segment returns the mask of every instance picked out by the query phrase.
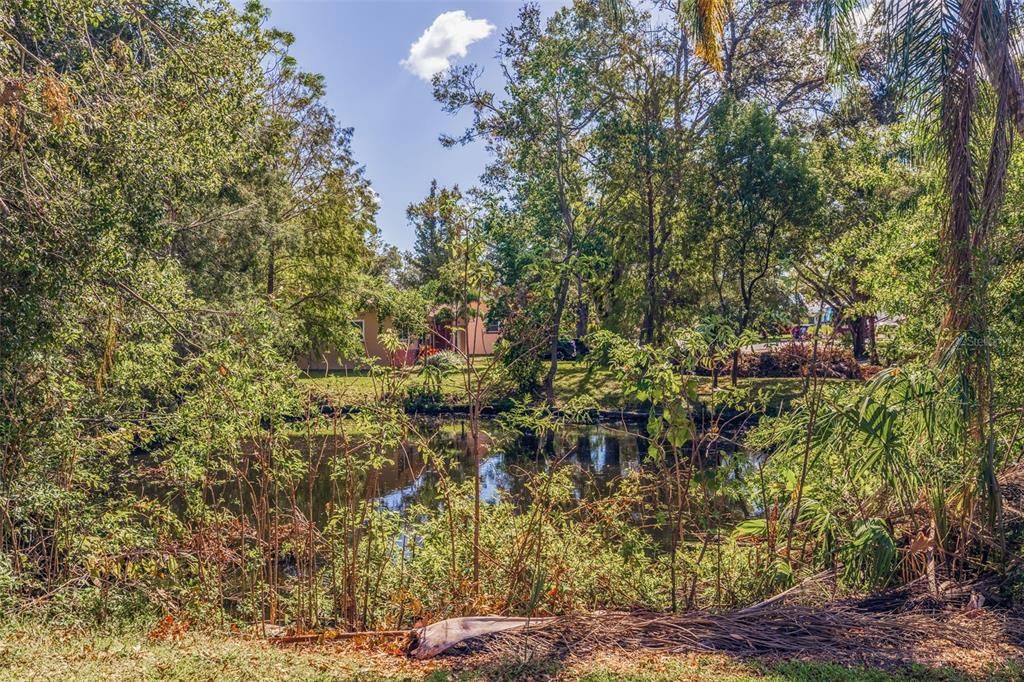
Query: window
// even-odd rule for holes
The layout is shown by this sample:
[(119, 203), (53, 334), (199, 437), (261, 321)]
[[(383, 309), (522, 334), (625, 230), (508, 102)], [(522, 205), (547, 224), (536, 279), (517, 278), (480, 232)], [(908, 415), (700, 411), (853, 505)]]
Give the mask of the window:
[(495, 334), (500, 333), (501, 327), (500, 321), (487, 321), (485, 329), (486, 333)]
[(395, 328), (396, 334), (400, 343), (406, 347), (410, 346), (414, 340), (414, 336), (409, 328), (397, 326)]
[(359, 336), (361, 341), (365, 342), (365, 320), (352, 320), (351, 323), (357, 328), (359, 332)]

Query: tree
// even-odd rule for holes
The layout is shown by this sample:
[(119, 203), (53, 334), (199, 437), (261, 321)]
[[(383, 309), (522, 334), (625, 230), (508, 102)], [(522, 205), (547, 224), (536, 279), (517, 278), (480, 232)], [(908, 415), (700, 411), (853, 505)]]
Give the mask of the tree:
[[(720, 314), (734, 322), (738, 335), (747, 330), (755, 318), (758, 297), (787, 260), (800, 255), (805, 245), (807, 232), (818, 206), (817, 186), (797, 141), (780, 133), (775, 119), (758, 106), (723, 100), (714, 111), (706, 148), (701, 155), (701, 181), (694, 184), (695, 193), (690, 202), (692, 221), (703, 238), (710, 261), (710, 274)], [(739, 352), (733, 352), (731, 382), (736, 383)]]
[[(367, 241), (376, 231), (375, 219), (377, 206), (371, 187), (349, 156), (347, 163), (329, 172), (324, 179), (316, 205), (289, 225), (276, 258), (277, 287), (274, 308), (299, 319), (302, 351), (318, 351), (326, 349), (341, 350), (349, 340), (350, 322), (359, 311), (355, 295), (360, 274), (368, 268), (371, 256)], [(347, 141), (343, 149), (348, 152)]]
[(484, 138), (498, 157), (488, 177), (493, 187), (499, 184), (538, 230), (531, 235), (545, 252), (550, 308), (548, 342), (551, 359), (543, 384), (548, 403), (553, 404), (558, 342), (577, 258), (618, 200), (622, 190), (607, 190), (608, 161), (590, 144), (595, 129), (609, 107), (600, 93), (607, 90), (606, 80), (618, 78), (611, 61), (616, 49), (615, 33), (606, 16), (596, 5), (580, 0), (543, 22), (538, 6), (526, 5), (519, 13), (519, 24), (504, 34), (501, 50), (505, 63), (505, 97), (501, 99), (477, 86), (478, 66), (456, 68), (435, 80), (435, 98), (451, 113), (470, 108), (474, 118), (471, 128), (458, 139), (444, 138), (447, 145)]
[[(623, 188), (622, 200), (604, 230), (619, 277), (625, 277), (635, 265), (640, 266), (643, 296), (638, 335), (642, 344), (661, 343), (667, 309), (666, 290), (671, 286), (667, 261), (676, 236), (693, 142), (705, 119), (702, 107), (707, 96), (709, 70), (701, 62), (693, 60), (685, 33), (669, 31), (652, 33), (644, 30), (648, 16), (622, 13), (622, 39), (615, 64), (622, 74), (607, 95), (616, 105), (614, 113), (604, 120), (595, 141), (615, 160), (613, 184)], [(633, 291), (627, 291), (628, 309), (635, 309)]]
[(411, 257), (407, 252), (403, 252), (397, 247), (382, 241), (378, 233), (370, 241), (368, 245), (371, 252), (371, 256), (366, 268), (367, 273), (384, 281), (391, 285), (406, 289), (416, 288), (418, 280), (418, 274), (414, 269), (411, 263)]
[(439, 187), (436, 179), (431, 181), (430, 191), (425, 199), (417, 204), (410, 204), (406, 211), (407, 219), (414, 227), (415, 239), (411, 264), (417, 275), (416, 285), (422, 286), (437, 280), (442, 269), (449, 259), (448, 246), (462, 195), (457, 185), (451, 188)]
[[(0, 12), (0, 96), (5, 142), (0, 148), (0, 528), (1, 554), (17, 556), (15, 570), (34, 587), (87, 573), (83, 566), (109, 566), (147, 546), (208, 529), (212, 480), (244, 471), (253, 460), (238, 448), (243, 439), (259, 451), (265, 476), (252, 493), (261, 506), (259, 562), (275, 576), (278, 546), (269, 525), (277, 521), (267, 464), (296, 465), (281, 436), (284, 417), (300, 413), (293, 350), (347, 328), (352, 274), (361, 265), (376, 209), (370, 189), (350, 153), (349, 136), (322, 104), (322, 79), (298, 71), (286, 50), (291, 37), (262, 28), (266, 12), (255, 2), (238, 12), (229, 6), (171, 0), (155, 3), (47, 1), (4, 4)], [(140, 451), (169, 475), (166, 496), (182, 495), (186, 508), (174, 530), (159, 524), (174, 515), (163, 494), (143, 496), (126, 482), (137, 481)]]
[[(1012, 3), (995, 0), (942, 1), (937, 5), (909, 2), (883, 3), (880, 7), (889, 61), (900, 100), (916, 115), (929, 134), (932, 146), (942, 149), (945, 165), (945, 189), (948, 206), (941, 228), (947, 306), (936, 359), (954, 351), (970, 395), (965, 398), (969, 425), (964, 429), (977, 456), (981, 496), (985, 500), (987, 521), (991, 527), (997, 526), (1000, 506), (995, 467), (995, 445), (992, 418), (992, 341), (989, 337), (988, 287), (991, 264), (990, 239), (997, 225), (1004, 195), (1014, 129), (1024, 132), (1024, 81), (1013, 58), (1019, 17)], [(841, 69), (852, 62), (858, 36), (857, 14), (865, 10), (865, 3), (828, 0), (814, 1), (822, 40), (834, 66)], [(718, 51), (729, 3), (719, 0), (691, 5), (690, 16), (698, 30), (705, 58), (717, 66), (721, 63)], [(991, 102), (985, 97), (984, 85), (991, 87)], [(977, 140), (989, 130), (987, 140)]]
[(260, 9), (225, 14), (174, 2), (142, 8), (131, 2), (72, 2), (7, 3), (0, 13), (3, 29), (0, 40), (0, 97), (8, 140), (0, 149), (0, 348), (0, 373), (52, 342), (85, 282), (101, 281), (124, 296), (133, 286), (122, 277), (133, 250), (161, 251), (170, 241), (178, 210), (218, 194), (224, 170), (245, 156), (262, 113), (263, 70), (260, 62), (274, 40), (260, 29)]
[(292, 37), (278, 33), (260, 95), (266, 103), (266, 111), (249, 132), (256, 141), (232, 167), (223, 170), (220, 191), (206, 200), (179, 208), (169, 253), (182, 264), (194, 291), (219, 305), (229, 306), (234, 302), (259, 293), (276, 312), (297, 320), (301, 335), (295, 350), (318, 351), (330, 347), (340, 351), (347, 341), (348, 321), (356, 314), (353, 279), (369, 258), (368, 242), (375, 233), (376, 197), (351, 151), (352, 129), (341, 128), (323, 102), (324, 88), (322, 77), (300, 71), (285, 50)]
[(893, 283), (887, 279), (875, 282), (872, 275), (874, 263), (887, 254), (887, 236), (894, 228), (893, 223), (912, 209), (923, 193), (924, 183), (907, 162), (909, 155), (904, 138), (905, 127), (880, 127), (877, 123), (863, 122), (851, 127), (824, 122), (812, 149), (815, 172), (822, 189), (823, 209), (816, 218), (812, 243), (819, 245), (793, 266), (797, 273), (819, 298), (837, 313), (833, 326), (844, 324), (849, 327), (853, 354), (858, 359), (870, 358), (877, 364), (879, 360), (875, 331), (876, 314), (880, 311), (875, 292), (878, 288), (892, 289)]
[[(155, 4), (71, 2), (5, 3), (0, 11), (0, 76), (5, 142), (0, 148), (0, 424), (0, 546), (16, 554), (19, 573), (46, 583), (60, 578), (70, 566), (120, 551), (132, 540), (127, 533), (111, 539), (124, 525), (102, 500), (131, 505), (136, 495), (120, 486), (130, 475), (131, 454), (183, 436), (186, 428), (164, 431), (202, 386), (238, 399), (226, 380), (229, 365), (238, 377), (262, 373), (261, 396), (247, 395), (222, 424), (225, 432), (238, 429), (257, 411), (262, 417), (285, 409), (276, 390), (285, 379), (278, 349), (289, 326), (275, 326), (266, 306), (240, 300), (229, 310), (214, 309), (192, 290), (172, 247), (176, 231), (189, 223), (193, 209), (218, 203), (222, 191), (248, 162), (266, 116), (264, 63), (280, 46), (276, 36), (261, 29), (262, 10), (253, 4), (241, 12), (172, 1)], [(135, 539), (144, 542), (146, 520), (131, 524)]]
[(593, 143), (613, 160), (609, 187), (623, 187), (622, 198), (602, 227), (595, 253), (605, 259), (597, 278), (590, 281), (590, 294), (605, 326), (628, 336), (637, 332), (642, 343), (663, 342), (672, 327), (694, 322), (700, 297), (700, 264), (692, 257), (685, 217), (687, 192), (683, 191), (700, 171), (694, 162), (702, 137), (706, 134), (716, 103), (723, 97), (758, 103), (781, 119), (788, 129), (806, 129), (816, 113), (831, 107), (832, 96), (824, 86), (823, 69), (805, 16), (788, 3), (734, 3), (726, 18), (727, 31), (723, 40), (723, 71), (720, 75), (695, 55), (695, 28), (642, 2), (618, 4), (617, 25), (620, 39), (612, 65), (619, 75), (602, 94), (611, 104)]

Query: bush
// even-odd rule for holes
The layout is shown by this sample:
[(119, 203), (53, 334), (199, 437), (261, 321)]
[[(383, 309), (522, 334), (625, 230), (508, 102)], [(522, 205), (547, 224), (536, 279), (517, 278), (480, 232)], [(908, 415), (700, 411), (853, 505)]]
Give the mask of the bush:
[(426, 353), (419, 358), (419, 363), (425, 367), (432, 367), (437, 368), (445, 372), (455, 372), (462, 368), (463, 363), (460, 355), (453, 351), (444, 350), (431, 353)]
[[(488, 611), (518, 613), (536, 612), (559, 613), (600, 608), (627, 608), (638, 605), (664, 609), (668, 604), (665, 558), (649, 534), (638, 528), (633, 518), (636, 480), (621, 481), (621, 496), (611, 496), (593, 505), (578, 505), (574, 499), (570, 467), (562, 467), (548, 474), (540, 474), (527, 485), (534, 499), (526, 509), (519, 509), (513, 501), (506, 500), (481, 506), (481, 554), (489, 559), (481, 563), (479, 596), (472, 590), (473, 498), (470, 481), (449, 489), (443, 509), (414, 508), (407, 513), (404, 524), (393, 527), (395, 537), (380, 539), (383, 547), (405, 536), (416, 549), (404, 561), (382, 557), (383, 565), (378, 570), (384, 581), (399, 589), (413, 607), (413, 613), (405, 612), (406, 619), (428, 613), (434, 618), (463, 615), (476, 604)], [(391, 596), (395, 591), (381, 588), (374, 621), (388, 627), (396, 624), (400, 607)]]
[(524, 350), (521, 345), (504, 338), (499, 339), (495, 347), (495, 355), (501, 360), (503, 376), (510, 384), (509, 392), (511, 396), (526, 396), (536, 394), (540, 388), (544, 371), (544, 361), (535, 353)]
[(446, 405), (445, 395), (438, 389), (436, 389), (432, 386), (420, 386), (412, 385), (407, 388), (406, 395), (403, 405), (405, 410), (413, 413), (425, 410), (435, 409)]
[(23, 586), (22, 581), (16, 573), (11, 563), (10, 557), (6, 554), (0, 553), (0, 611), (4, 612), (8, 612), (13, 609), (21, 594)]

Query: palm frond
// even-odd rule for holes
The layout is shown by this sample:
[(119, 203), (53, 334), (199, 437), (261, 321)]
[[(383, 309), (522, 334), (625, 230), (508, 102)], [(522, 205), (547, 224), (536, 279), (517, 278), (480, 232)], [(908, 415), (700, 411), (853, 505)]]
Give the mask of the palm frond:
[(1000, 100), (1005, 100), (1006, 114), (1012, 127), (1024, 133), (1024, 82), (1018, 65), (1024, 62), (1024, 48), (1019, 31), (1019, 15), (1015, 12), (1011, 0), (1004, 0), (1001, 7), (998, 0), (989, 0), (984, 6), (983, 42), (981, 47), (982, 57), (988, 76)]
[(857, 15), (866, 9), (867, 3), (863, 0), (820, 0), (815, 7), (815, 16), (822, 43), (828, 62), (829, 71), (833, 73), (852, 71), (855, 63), (854, 54), (857, 42)]
[(731, 4), (730, 0), (690, 0), (679, 4), (680, 20), (689, 24), (693, 34), (696, 55), (717, 71), (721, 71), (723, 67), (721, 48), (721, 41)]
[(1010, 35), (1011, 6), (1007, 0), (1005, 6), (1001, 9), (992, 3), (985, 3), (982, 21), (982, 58), (997, 97), (994, 123), (981, 205), (981, 219), (972, 244), (976, 249), (984, 244), (995, 223), (998, 210), (1004, 197), (1006, 172), (1008, 168), (1013, 125), (1012, 106), (1015, 87), (1021, 80), (1014, 63)]
[(945, 82), (950, 69), (950, 59), (960, 14), (960, 0), (887, 0), (884, 9), (888, 78), (894, 85), (894, 90), (907, 107), (918, 114), (926, 125), (937, 122), (940, 115)]

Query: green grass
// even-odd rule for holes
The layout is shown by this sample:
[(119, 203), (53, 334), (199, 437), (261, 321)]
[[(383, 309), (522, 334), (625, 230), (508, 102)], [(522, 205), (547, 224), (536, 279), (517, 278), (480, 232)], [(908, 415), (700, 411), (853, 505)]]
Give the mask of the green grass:
[[(582, 361), (560, 361), (555, 381), (555, 396), (557, 405), (565, 405), (574, 398), (588, 397), (599, 407), (606, 410), (633, 409), (639, 406), (625, 396), (621, 387), (609, 371), (595, 368)], [(380, 382), (362, 370), (304, 377), (299, 382), (314, 391), (328, 396), (337, 403), (353, 405), (365, 404), (380, 394), (383, 388)], [(802, 394), (802, 380), (798, 378), (741, 378), (737, 385), (764, 392), (769, 413), (775, 413), (780, 407), (787, 410), (792, 400)], [(465, 403), (465, 373), (457, 372), (445, 378), (442, 389), (449, 401), (455, 404)], [(406, 390), (411, 387), (422, 386), (422, 379), (416, 369), (407, 369), (399, 374), (400, 385)], [(711, 394), (711, 381), (709, 377), (697, 377), (699, 394), (706, 402)], [(477, 369), (484, 372), (488, 359), (478, 359)], [(728, 377), (720, 380), (720, 387), (729, 387)]]
[(559, 363), (554, 384), (556, 403), (563, 405), (573, 398), (590, 395), (599, 407), (606, 409), (621, 409), (633, 407), (623, 394), (622, 388), (609, 371), (594, 368), (582, 361), (563, 361)]
[[(528, 662), (449, 658), (418, 662), (403, 658), (393, 646), (337, 644), (312, 645), (301, 648), (276, 647), (254, 637), (213, 632), (187, 632), (175, 641), (153, 641), (142, 631), (114, 634), (25, 623), (5, 625), (0, 631), (0, 680), (67, 680), (77, 682), (108, 680), (214, 681), (273, 680), (312, 682), (363, 680), (526, 680), (562, 679), (590, 682), (663, 682), (678, 681), (739, 682), (758, 680), (768, 682), (870, 682), (928, 680), (949, 682), (970, 679), (955, 671), (913, 667), (896, 673), (817, 662), (765, 663), (704, 654), (664, 655), (653, 653), (605, 652), (565, 661), (551, 660)], [(974, 679), (1001, 680), (1021, 679), (1021, 668), (1005, 665), (994, 672)]]
[(342, 655), (328, 648), (304, 651), (277, 648), (256, 640), (212, 634), (187, 633), (178, 641), (151, 641), (142, 633), (115, 636), (36, 627), (6, 632), (0, 639), (0, 680), (70, 680), (86, 682), (105, 680), (153, 680), (170, 681), (215, 680), (227, 682), (250, 680), (320, 681), (349, 680), (397, 680), (422, 678), (394, 666), (386, 667), (370, 656)]
[[(365, 370), (352, 370), (347, 372), (315, 373), (308, 376), (302, 376), (299, 380), (299, 384), (329, 397), (342, 404), (359, 405), (373, 400), (382, 395), (386, 388), (379, 379), (372, 376)], [(464, 402), (465, 390), (465, 372), (456, 372), (444, 378), (441, 391), (455, 402)], [(411, 387), (421, 387), (424, 381), (416, 368), (400, 369), (396, 375), (396, 384), (406, 391)]]
[[(584, 362), (561, 361), (555, 381), (556, 401), (563, 405), (571, 398), (582, 395), (591, 395), (602, 408), (616, 409), (628, 406), (619, 386), (607, 371), (589, 368)], [(301, 378), (300, 383), (343, 404), (361, 404), (374, 399), (383, 389), (380, 383), (364, 370), (354, 370), (347, 373), (333, 372), (325, 376), (321, 373)], [(454, 402), (465, 402), (465, 371), (446, 376), (441, 390)], [(422, 386), (422, 378), (416, 368), (400, 371), (400, 384), (406, 388)], [(487, 360), (479, 360), (478, 370), (485, 371)]]

